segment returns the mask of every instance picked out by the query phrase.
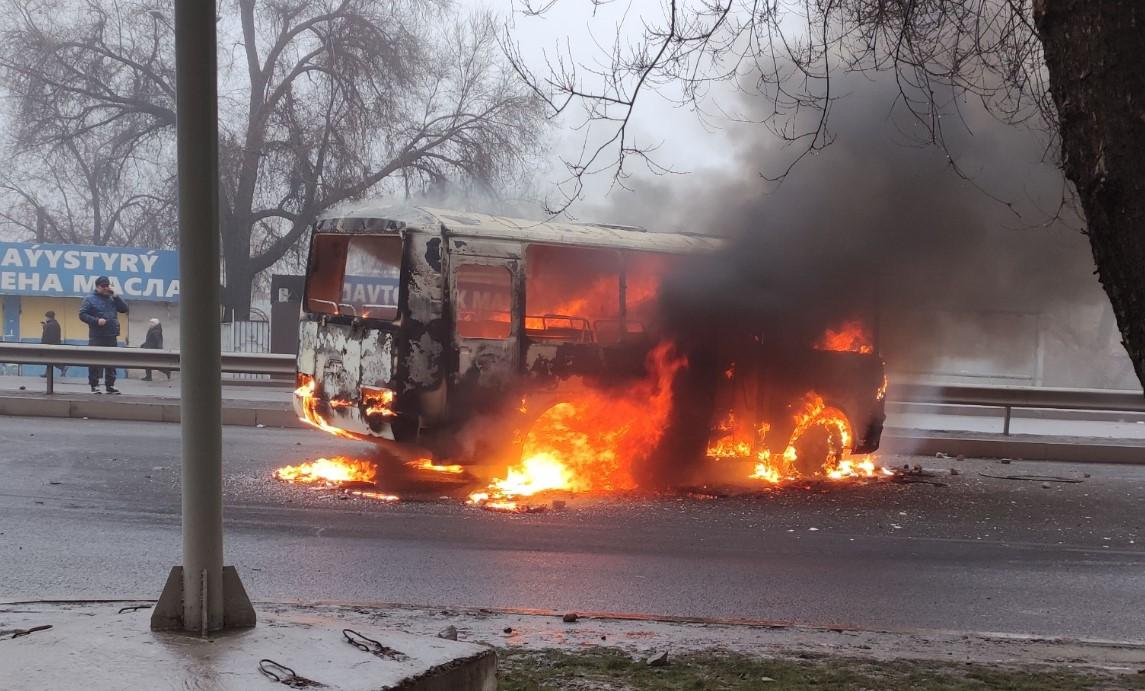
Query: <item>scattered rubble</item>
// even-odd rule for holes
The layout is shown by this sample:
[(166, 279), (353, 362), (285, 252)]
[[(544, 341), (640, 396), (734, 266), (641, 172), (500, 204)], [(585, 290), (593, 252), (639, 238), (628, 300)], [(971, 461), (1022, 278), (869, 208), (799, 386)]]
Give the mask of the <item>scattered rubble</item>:
[(437, 633), (437, 637), (443, 639), (456, 641), (458, 638), (458, 631), (456, 627), (451, 624), (444, 629)]
[(659, 667), (668, 666), (669, 658), (667, 651), (663, 651), (647, 658), (646, 664), (651, 667)]

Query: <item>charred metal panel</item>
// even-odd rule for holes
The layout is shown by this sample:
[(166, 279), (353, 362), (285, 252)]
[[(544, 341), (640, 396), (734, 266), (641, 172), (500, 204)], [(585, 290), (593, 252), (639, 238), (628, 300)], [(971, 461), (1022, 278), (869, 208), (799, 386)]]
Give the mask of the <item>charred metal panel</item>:
[(476, 341), (462, 338), (463, 342), (459, 346), (459, 367), (460, 375), (457, 381), (483, 389), (501, 391), (509, 387), (516, 377), (515, 352), (513, 344), (502, 341)]
[(560, 389), (563, 382), (575, 377), (606, 387), (625, 380), (642, 377), (646, 374), (645, 365), (651, 346), (645, 342), (624, 343), (611, 345), (572, 343), (528, 342), (525, 359), (525, 369), (532, 387), (544, 389)]
[(315, 372), (315, 354), (317, 342), (318, 323), (313, 321), (302, 321), (299, 325), (299, 346), (297, 356), (297, 370), (301, 373), (313, 376)]
[[(502, 267), (508, 272), (511, 307), (509, 331), (507, 338), (463, 338), (456, 327), (451, 327), (452, 363), (448, 400), (449, 417), (456, 422), (477, 415), (491, 414), (514, 405), (513, 399), (520, 384), (520, 337), (523, 303), (523, 280), (519, 258), (522, 252), (521, 243), (459, 240), (449, 237), (449, 252), (446, 265), (450, 281), (450, 305), (454, 308), (461, 303), (458, 285), (458, 268), (465, 265), (479, 265), (489, 267)], [(456, 318), (451, 308), (451, 320)]]
[(395, 352), (393, 347), (394, 339), (392, 333), (375, 330), (368, 330), (361, 343), (360, 372), (360, 382), (361, 386), (378, 387), (391, 387), (394, 373)]
[[(551, 219), (544, 221), (511, 218), (471, 212), (390, 204), (378, 199), (339, 209), (337, 218), (324, 219), (321, 223), (335, 226), (340, 230), (369, 232), (372, 222), (376, 227), (380, 219), (390, 219), (381, 225), (387, 229), (404, 227), (434, 233), (444, 228), (449, 235), (465, 236), (467, 243), (483, 240), (494, 240), (572, 245), (587, 247), (603, 247), (683, 254), (712, 252), (725, 245), (725, 240), (714, 236), (694, 233), (649, 232), (642, 228), (631, 226), (579, 223)], [(483, 254), (480, 250), (466, 246), (456, 248), (462, 253)]]
[(523, 243), (495, 241), (473, 238), (460, 238), (450, 237), (450, 255), (457, 257), (494, 257), (519, 260), (523, 257), (524, 247)]
[(368, 439), (373, 438), (394, 439), (392, 425), (393, 417), (366, 413), (370, 402), (364, 399), (362, 386), (378, 389), (391, 389), (395, 362), (394, 334), (386, 330), (370, 328), (357, 319), (349, 324), (324, 320), (320, 322), (307, 322), (302, 334), (313, 334), (312, 344), (300, 349), (300, 361), (307, 360), (312, 366), (312, 370), (303, 374), (313, 374), (316, 386), (314, 391), (295, 395), (295, 409), (303, 419), (313, 419), (306, 411), (306, 397), (312, 397), (309, 404), (325, 423), (357, 437)]
[(362, 346), (360, 338), (355, 338), (351, 336), (352, 326), (344, 324), (336, 324), (327, 322), (319, 328), (315, 347), (315, 376), (319, 385), (319, 390), (324, 398), (354, 400), (358, 399), (358, 382), (361, 372), (361, 358)]
[(448, 339), (448, 327), (443, 318), (443, 294), (441, 241), (439, 237), (423, 233), (409, 233), (406, 244), (406, 286), (398, 373), (400, 381), (399, 392), (437, 388), (443, 379), (443, 356)]

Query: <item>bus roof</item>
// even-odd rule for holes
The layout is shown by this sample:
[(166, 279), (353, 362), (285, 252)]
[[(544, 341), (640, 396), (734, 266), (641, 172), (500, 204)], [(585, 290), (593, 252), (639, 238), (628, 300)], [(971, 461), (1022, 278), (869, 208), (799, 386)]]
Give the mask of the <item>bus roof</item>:
[(710, 252), (722, 247), (725, 242), (720, 238), (704, 234), (652, 232), (641, 227), (570, 222), (561, 220), (533, 221), (479, 213), (419, 206), (393, 205), (366, 202), (328, 214), (319, 221), (319, 230), (345, 229), (352, 225), (367, 231), (375, 224), (345, 224), (338, 222), (343, 219), (370, 219), (388, 222), (377, 230), (406, 227), (436, 234), (440, 232), (453, 236), (537, 242), (547, 244), (604, 247), (645, 251), (677, 253)]

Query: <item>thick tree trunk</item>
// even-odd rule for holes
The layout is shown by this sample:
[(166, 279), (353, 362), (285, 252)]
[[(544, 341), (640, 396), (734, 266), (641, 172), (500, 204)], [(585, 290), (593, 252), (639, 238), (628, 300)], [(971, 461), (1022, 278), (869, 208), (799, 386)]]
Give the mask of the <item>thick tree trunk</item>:
[(1098, 277), (1110, 300), (1123, 341), (1139, 379), (1145, 385), (1145, 62), (1145, 3), (1140, 0), (1035, 0), (1035, 18), (1046, 58), (1052, 95), (1059, 114), (1064, 169), (1068, 178), (1075, 184), (1086, 216), (1089, 237)]
[(222, 233), (222, 246), (225, 263), (224, 270), (224, 285), (222, 290), (223, 312), (223, 321), (246, 320), (250, 318), (251, 294), (254, 277), (254, 272), (251, 266), (249, 228), (244, 229), (224, 222)]
[(225, 269), (225, 284), (222, 291), (223, 308), (223, 321), (242, 320), (248, 320), (250, 316), (251, 304), (251, 288), (254, 278), (248, 264), (236, 265), (240, 262), (232, 262), (228, 260)]

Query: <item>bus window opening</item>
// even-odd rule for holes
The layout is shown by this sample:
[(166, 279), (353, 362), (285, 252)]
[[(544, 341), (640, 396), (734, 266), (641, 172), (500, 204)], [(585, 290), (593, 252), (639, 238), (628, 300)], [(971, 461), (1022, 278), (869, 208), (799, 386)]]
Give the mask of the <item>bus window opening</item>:
[(536, 340), (572, 342), (616, 342), (620, 312), (620, 255), (617, 251), (562, 246), (530, 245), (526, 251), (526, 334)]
[(507, 267), (470, 264), (459, 265), (456, 273), (457, 293), (455, 310), (457, 322), (457, 335), (462, 338), (493, 339), (508, 339), (511, 332), (511, 275)]
[(682, 264), (682, 256), (651, 253), (627, 252), (625, 256), (625, 331), (630, 334), (646, 333), (652, 330), (656, 319), (661, 285), (664, 277), (680, 269)]
[(340, 315), (392, 321), (397, 318), (402, 246), (402, 238), (395, 236), (363, 236), (326, 234), (316, 236), (313, 244), (307, 282), (306, 310), (311, 313)]

